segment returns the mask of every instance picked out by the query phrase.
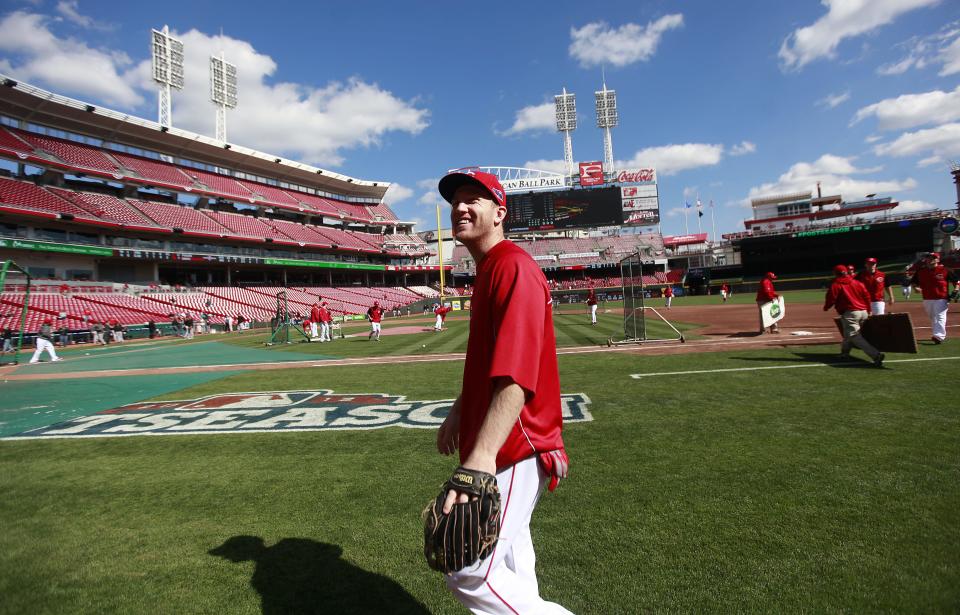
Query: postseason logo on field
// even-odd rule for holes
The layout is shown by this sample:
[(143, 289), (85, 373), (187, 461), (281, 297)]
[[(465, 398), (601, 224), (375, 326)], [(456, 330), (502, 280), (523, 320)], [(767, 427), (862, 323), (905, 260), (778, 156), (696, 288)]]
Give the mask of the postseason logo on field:
[[(413, 428), (438, 428), (450, 410), (454, 400), (414, 401), (401, 396), (375, 393), (363, 394), (337, 394), (329, 390), (221, 394), (190, 400), (150, 402), (137, 403), (17, 434), (10, 438), (113, 437), (139, 435), (210, 434), (256, 432), (378, 429), (395, 426)], [(584, 393), (561, 395), (563, 422), (583, 422), (594, 420), (588, 409), (590, 400)]]

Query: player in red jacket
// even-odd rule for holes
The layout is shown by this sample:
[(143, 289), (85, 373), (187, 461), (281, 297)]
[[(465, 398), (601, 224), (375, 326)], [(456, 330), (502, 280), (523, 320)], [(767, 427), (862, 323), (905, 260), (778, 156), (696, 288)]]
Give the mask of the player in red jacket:
[(672, 301), (673, 295), (674, 297), (674, 292), (672, 286), (667, 285), (663, 290), (663, 295), (665, 298), (665, 306), (667, 309), (671, 309)]
[(318, 327), (322, 321), (322, 317), (321, 306), (315, 302), (311, 309), (309, 321), (310, 327), (309, 334), (311, 338), (318, 338)]
[(434, 331), (441, 331), (447, 314), (452, 311), (452, 307), (437, 304), (436, 308), (434, 309), (434, 313), (436, 317), (435, 326)]
[(588, 293), (587, 297), (586, 302), (590, 310), (591, 318), (591, 325), (597, 325), (597, 320), (596, 313), (597, 315), (598, 302), (596, 293), (594, 288), (590, 287)]
[(722, 302), (725, 303), (730, 295), (730, 287), (728, 283), (724, 282), (720, 288), (722, 298)]
[(924, 259), (911, 279), (912, 284), (919, 287), (922, 295), (924, 308), (931, 321), (932, 335), (932, 341), (936, 344), (940, 344), (945, 341), (947, 332), (946, 327), (948, 304), (948, 283), (951, 277), (949, 270), (940, 263), (940, 254), (936, 252), (930, 252)]
[(863, 284), (866, 288), (871, 298), (870, 306), (872, 315), (884, 315), (886, 304), (884, 300), (885, 294), (889, 298), (889, 302), (892, 306), (895, 302), (891, 287), (886, 286), (886, 278), (884, 273), (878, 270), (876, 258), (870, 257), (865, 260), (865, 269), (856, 275), (855, 279)]
[[(759, 307), (766, 303), (776, 300), (780, 295), (775, 291), (773, 281), (777, 276), (772, 272), (767, 272), (761, 282), (756, 297), (756, 301)], [(769, 333), (780, 333), (779, 323), (775, 323), (769, 327)], [(766, 330), (763, 325), (762, 308), (760, 311), (760, 334), (764, 333)]]
[(859, 348), (871, 358), (876, 366), (881, 367), (885, 356), (869, 343), (860, 333), (861, 325), (866, 321), (870, 314), (871, 297), (866, 287), (858, 280), (849, 276), (847, 267), (843, 265), (837, 265), (834, 269), (835, 279), (827, 291), (823, 310), (828, 311), (831, 307), (835, 308), (840, 317), (843, 339), (841, 346), (841, 357), (847, 360), (852, 346)]
[(368, 341), (371, 339), (375, 339), (375, 341), (380, 341), (381, 326), (381, 322), (384, 312), (383, 308), (381, 308), (378, 301), (375, 301), (372, 307), (367, 310), (367, 317), (371, 324), (371, 331), (368, 337)]
[(321, 342), (327, 342), (332, 341), (331, 333), (332, 329), (332, 322), (333, 318), (331, 309), (328, 306), (327, 302), (323, 301), (320, 307), (321, 322), (320, 325), (320, 334)]

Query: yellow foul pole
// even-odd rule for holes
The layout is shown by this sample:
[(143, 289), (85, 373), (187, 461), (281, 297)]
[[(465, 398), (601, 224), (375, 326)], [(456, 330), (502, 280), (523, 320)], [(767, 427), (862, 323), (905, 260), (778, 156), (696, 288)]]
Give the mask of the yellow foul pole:
[(438, 256), (440, 276), (440, 303), (442, 306), (444, 302), (445, 284), (445, 278), (443, 252), (443, 239), (441, 221), (440, 205), (438, 203), (436, 207), (437, 221)]

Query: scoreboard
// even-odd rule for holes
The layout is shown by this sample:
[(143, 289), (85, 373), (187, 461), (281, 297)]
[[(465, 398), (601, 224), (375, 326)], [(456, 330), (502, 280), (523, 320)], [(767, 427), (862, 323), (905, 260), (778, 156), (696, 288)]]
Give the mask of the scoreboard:
[(620, 225), (624, 223), (621, 191), (620, 187), (608, 187), (604, 188), (518, 193), (507, 193), (507, 216), (504, 230), (508, 233), (513, 232), (610, 226)]

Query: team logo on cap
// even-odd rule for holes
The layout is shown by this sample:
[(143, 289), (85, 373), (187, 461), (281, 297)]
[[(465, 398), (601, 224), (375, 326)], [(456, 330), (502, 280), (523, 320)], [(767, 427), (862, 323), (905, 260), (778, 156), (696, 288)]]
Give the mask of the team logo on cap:
[(498, 189), (494, 188), (490, 189), (496, 197), (501, 201), (504, 201), (504, 196), (503, 192)]

